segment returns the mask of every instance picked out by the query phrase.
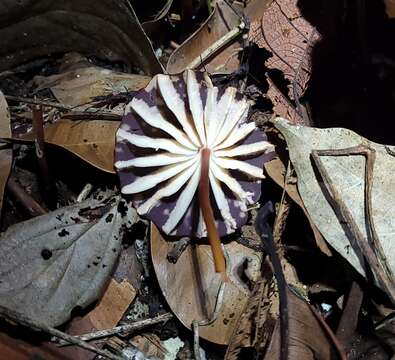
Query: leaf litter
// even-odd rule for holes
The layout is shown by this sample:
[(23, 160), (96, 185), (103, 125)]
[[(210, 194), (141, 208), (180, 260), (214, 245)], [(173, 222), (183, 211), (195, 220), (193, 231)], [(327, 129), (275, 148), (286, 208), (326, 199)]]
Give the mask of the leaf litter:
[[(377, 14), (392, 16), (391, 1), (385, 1), (386, 6), (368, 5), (333, 6), (337, 14), (318, 4), (308, 4), (303, 0), (183, 2), (166, 1), (160, 4), (114, 3), (110, 0), (96, 4), (69, 0), (44, 9), (41, 1), (31, 8), (24, 3), (18, 8), (7, 5), (1, 15), (7, 24), (0, 31), (5, 42), (0, 55), (0, 134), (0, 189), (2, 193), (2, 233), (0, 241), (0, 315), (10, 322), (0, 329), (0, 351), (12, 358), (26, 352), (33, 356), (91, 359), (98, 355), (108, 358), (254, 359), (362, 358), (383, 359), (392, 357), (394, 302), (392, 228), (392, 181), (393, 145), (380, 145), (373, 136), (359, 136), (350, 121), (340, 128), (320, 129), (320, 106), (314, 93), (322, 58), (315, 55), (332, 41), (336, 32), (327, 25), (337, 19), (340, 32), (359, 47), (324, 53), (348, 67), (345, 57), (354, 58), (353, 71), (360, 68), (354, 54), (363, 54), (365, 77), (371, 55), (377, 76), (383, 83), (392, 75), (391, 55), (378, 42), (368, 48), (364, 18), (375, 21)], [(194, 127), (201, 121), (219, 121), (229, 113), (225, 100), (233, 88), (243, 95), (251, 108), (241, 127), (259, 128), (277, 150), (264, 165), (261, 182), (237, 176), (234, 166), (220, 171), (212, 165), (208, 191), (199, 186), (190, 201), (196, 205), (202, 236), (210, 218), (200, 210), (203, 193), (209, 200), (226, 261), (225, 278), (214, 271), (212, 254), (206, 236), (194, 237), (192, 229), (182, 229), (184, 237), (172, 234), (166, 235), (135, 212), (153, 194), (149, 190), (132, 197), (123, 193), (114, 169), (117, 130), (132, 109), (137, 125), (125, 130), (132, 141), (123, 147), (147, 157), (146, 144), (162, 159), (163, 153), (138, 135), (152, 135), (165, 120), (175, 131), (157, 130), (155, 137), (170, 146), (172, 136), (187, 145), (176, 129), (195, 137), (188, 127), (188, 113), (193, 113)], [(200, 68), (199, 82), (209, 90), (194, 93), (194, 84), (186, 74), (164, 80), (164, 76), (153, 77), (164, 69), (177, 74), (189, 67)], [(235, 217), (244, 219), (225, 236), (220, 226), (224, 218), (222, 193)], [(162, 210), (186, 205), (182, 187), (160, 199)], [(235, 177), (243, 185), (253, 181), (246, 194), (255, 200), (238, 208), (236, 185), (229, 180)], [(175, 167), (167, 163), (157, 181), (173, 191), (179, 178), (162, 178)], [(129, 165), (123, 171), (137, 180), (148, 172)], [(332, 104), (334, 117), (344, 106), (344, 101)], [(153, 221), (161, 226), (169, 214), (157, 215)], [(241, 167), (253, 158), (237, 155)], [(21, 339), (16, 342), (8, 336), (9, 328)], [(177, 97), (200, 100), (177, 103)], [(42, 114), (43, 127), (37, 124), (37, 113)], [(27, 343), (35, 332), (35, 347)], [(173, 96), (152, 96), (157, 91)], [(51, 198), (45, 190), (50, 181)], [(376, 35), (379, 26), (369, 28)], [(271, 120), (277, 115), (287, 119)], [(15, 41), (6, 41), (18, 33)], [(326, 106), (327, 98), (318, 99)]]

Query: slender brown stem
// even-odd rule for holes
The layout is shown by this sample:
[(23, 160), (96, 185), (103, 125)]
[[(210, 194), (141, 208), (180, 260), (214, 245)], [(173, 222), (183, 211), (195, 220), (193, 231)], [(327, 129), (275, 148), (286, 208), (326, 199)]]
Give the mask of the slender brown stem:
[(43, 112), (41, 106), (34, 106), (32, 112), (33, 117), (32, 122), (35, 135), (35, 141), (36, 153), (39, 165), (40, 173), (41, 176), (42, 194), (47, 203), (50, 209), (56, 208), (56, 202), (57, 198), (56, 189), (48, 166), (47, 159), (45, 153), (44, 133), (43, 120)]
[(214, 262), (216, 272), (221, 273), (223, 281), (227, 281), (225, 258), (221, 246), (221, 242), (215, 222), (213, 211), (210, 200), (209, 173), (210, 149), (204, 147), (201, 151), (201, 174), (199, 186), (199, 200), (207, 230), (208, 239), (210, 243), (212, 251)]

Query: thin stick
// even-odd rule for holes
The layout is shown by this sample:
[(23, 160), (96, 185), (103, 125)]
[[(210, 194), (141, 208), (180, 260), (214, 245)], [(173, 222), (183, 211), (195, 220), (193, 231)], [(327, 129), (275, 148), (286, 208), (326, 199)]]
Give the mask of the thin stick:
[(43, 195), (47, 203), (50, 208), (56, 208), (56, 198), (57, 200), (56, 188), (53, 183), (51, 174), (50, 173), (45, 153), (44, 132), (43, 121), (43, 117), (42, 106), (34, 106), (32, 111), (33, 113), (32, 120), (33, 126), (33, 130), (35, 134), (35, 141), (36, 155), (38, 160), (41, 176)]
[(226, 267), (224, 255), (221, 246), (221, 242), (215, 222), (213, 211), (210, 200), (209, 171), (210, 149), (204, 147), (201, 151), (201, 173), (199, 187), (199, 200), (204, 220), (206, 225), (208, 238), (212, 251), (215, 268), (215, 271), (222, 274), (223, 281), (227, 281)]
[(241, 21), (241, 23), (215, 42), (209, 47), (205, 50), (204, 50), (202, 54), (197, 57), (189, 64), (185, 67), (189, 69), (194, 69), (199, 67), (209, 58), (223, 47), (229, 43), (243, 32), (245, 28), (245, 23)]
[[(170, 320), (174, 316), (170, 313), (166, 313), (156, 317), (148, 319), (137, 321), (131, 324), (122, 325), (109, 329), (102, 330), (94, 332), (76, 336), (74, 338), (84, 341), (89, 341), (118, 334), (126, 335), (133, 331), (137, 330), (156, 324)], [(69, 342), (61, 340), (57, 342), (59, 346), (69, 345)]]
[[(348, 228), (355, 240), (361, 254), (363, 254), (376, 276), (379, 282), (385, 290), (390, 298), (391, 302), (395, 305), (395, 286), (390, 268), (387, 263), (386, 258), (380, 244), (375, 228), (372, 216), (372, 205), (371, 194), (373, 175), (373, 168), (375, 156), (375, 151), (367, 146), (362, 144), (351, 148), (331, 150), (313, 150), (311, 155), (314, 162), (334, 203), (330, 205), (334, 207), (335, 213)], [(365, 166), (365, 217), (367, 224), (367, 231), (368, 239), (366, 239), (358, 227), (351, 212), (345, 204), (339, 193), (331, 181), (329, 175), (322, 162), (319, 156), (349, 156), (351, 155), (362, 155), (366, 157)]]
[(39, 216), (47, 213), (47, 211), (32, 197), (16, 182), (14, 177), (10, 177), (7, 183), (7, 189), (10, 191), (17, 201), (19, 203), (25, 208), (32, 217)]
[(268, 217), (274, 212), (273, 205), (270, 201), (259, 210), (255, 224), (257, 234), (261, 237), (263, 244), (272, 264), (279, 294), (280, 310), (280, 360), (288, 360), (289, 348), (289, 318), (288, 297), (287, 293), (288, 287), (274, 240), (272, 230), (270, 226)]
[(36, 105), (48, 107), (58, 108), (62, 110), (70, 110), (73, 109), (69, 106), (54, 102), (38, 100), (36, 99), (26, 98), (8, 95), (4, 95), (7, 100), (19, 102)]
[(114, 360), (123, 360), (123, 357), (118, 356), (107, 351), (95, 347), (71, 335), (65, 333), (59, 330), (41, 323), (36, 322), (22, 314), (8, 309), (0, 305), (0, 312), (1, 316), (10, 321), (15, 322), (36, 331), (40, 330), (50, 334), (66, 341), (70, 343), (95, 353), (109, 359)]

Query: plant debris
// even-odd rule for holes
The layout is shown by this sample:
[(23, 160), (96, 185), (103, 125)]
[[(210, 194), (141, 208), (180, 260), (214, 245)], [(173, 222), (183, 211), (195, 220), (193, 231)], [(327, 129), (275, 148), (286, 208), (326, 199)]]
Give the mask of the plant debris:
[(393, 0), (362, 1), (254, 0), (201, 0), (123, 1), (64, 0), (52, 3), (2, 0), (0, 64), (0, 355), (10, 359), (86, 360), (113, 359), (187, 360), (392, 359), (395, 354), (395, 251), (392, 241), (395, 230), (393, 215), (395, 145), (393, 139), (395, 56), (391, 40), (395, 29)]

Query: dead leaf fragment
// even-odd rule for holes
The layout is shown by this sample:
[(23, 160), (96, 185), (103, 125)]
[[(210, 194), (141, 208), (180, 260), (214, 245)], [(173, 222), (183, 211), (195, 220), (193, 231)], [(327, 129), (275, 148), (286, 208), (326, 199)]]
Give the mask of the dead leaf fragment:
[[(203, 52), (221, 38), (239, 25), (240, 19), (224, 0), (216, 1), (214, 10), (204, 24), (172, 53), (167, 64), (167, 72), (171, 74), (176, 74), (181, 72), (190, 67), (189, 66), (194, 60), (199, 58)], [(240, 41), (233, 41), (229, 44), (224, 45), (221, 50), (211, 56), (209, 60), (203, 64), (206, 72), (212, 73), (231, 73), (239, 68), (240, 62), (238, 54), (243, 49), (243, 43), (241, 39)], [(238, 8), (236, 2), (233, 6)], [(198, 65), (197, 69), (201, 68)]]
[(147, 76), (117, 72), (107, 69), (94, 66), (76, 68), (59, 74), (46, 77), (40, 76), (36, 76), (34, 79), (35, 84), (38, 85), (37, 91), (49, 88), (60, 103), (72, 107), (78, 107), (78, 110), (83, 110), (91, 106), (92, 98), (99, 96), (103, 96), (128, 91), (136, 91), (146, 86), (151, 78)]
[[(59, 146), (73, 153), (85, 161), (103, 171), (114, 173), (113, 167), (115, 143), (115, 134), (119, 126), (119, 121), (90, 120), (84, 121), (76, 121), (61, 119), (52, 124), (45, 125), (44, 132), (45, 142), (51, 144)], [(17, 139), (32, 141), (34, 140), (34, 133), (29, 133), (21, 136)]]
[(0, 242), (0, 305), (20, 313), (36, 321), (52, 326), (57, 326), (69, 319), (72, 308), (79, 306), (83, 308), (98, 298), (107, 282), (119, 253), (124, 226), (124, 219), (117, 209), (122, 200), (118, 195), (101, 201), (90, 199), (78, 204), (66, 207), (12, 226), (4, 234)]
[[(289, 353), (288, 358), (298, 360), (316, 360), (341, 359), (339, 353), (327, 331), (314, 313), (308, 304), (302, 299), (291, 291), (288, 291), (289, 336)], [(280, 359), (280, 354), (279, 346), (280, 342), (280, 328), (278, 319), (269, 347), (264, 358), (265, 360)]]
[[(168, 262), (166, 255), (173, 247), (173, 243), (165, 240), (155, 226), (151, 224), (151, 254), (155, 270), (161, 290), (174, 313), (183, 324), (190, 329), (193, 320), (203, 320), (210, 317), (214, 308), (220, 283), (220, 275), (212, 271), (213, 267), (212, 253), (209, 245), (190, 245), (182, 254), (175, 264)], [(242, 280), (239, 271), (248, 260), (260, 264), (260, 254), (237, 243), (233, 242), (224, 246), (230, 259), (231, 268), (230, 275), (230, 280), (225, 286), (222, 309), (216, 321), (211, 325), (199, 327), (199, 334), (203, 338), (218, 344), (228, 344), (235, 325), (248, 299), (250, 291)]]
[(249, 39), (260, 47), (265, 48), (271, 52), (272, 56), (267, 60), (266, 64), (268, 68), (281, 70), (284, 74), (285, 78), (290, 81), (289, 94), (290, 98), (294, 100), (300, 98), (304, 92), (311, 73), (311, 53), (313, 45), (320, 39), (320, 35), (314, 27), (303, 18), (297, 5), (297, 0), (278, 0), (273, 1), (260, 20), (251, 24)]
[[(393, 273), (395, 269), (395, 250), (392, 236), (395, 232), (395, 218), (389, 215), (395, 203), (395, 179), (393, 175), (395, 171), (395, 157), (389, 154), (385, 146), (370, 141), (349, 130), (341, 128), (319, 129), (292, 125), (287, 120), (279, 118), (274, 121), (276, 126), (285, 137), (289, 149), (290, 157), (296, 171), (298, 179), (298, 190), (305, 206), (311, 218), (326, 240), (334, 248), (362, 274), (365, 275), (364, 267), (360, 260), (362, 256), (357, 248), (354, 248), (333, 209), (323, 192), (314, 170), (310, 156), (313, 150), (344, 149), (364, 144), (375, 150), (375, 158), (373, 174), (372, 199), (372, 216), (381, 246), (386, 257), (388, 265)], [(365, 158), (361, 156), (322, 156), (321, 160), (340, 196), (351, 213), (361, 233), (366, 237), (366, 226), (364, 206), (365, 196)]]
[(93, 326), (98, 330), (108, 329), (116, 326), (131, 303), (136, 295), (136, 291), (130, 283), (126, 279), (120, 283), (113, 279), (112, 278), (103, 296), (98, 304), (88, 315)]

